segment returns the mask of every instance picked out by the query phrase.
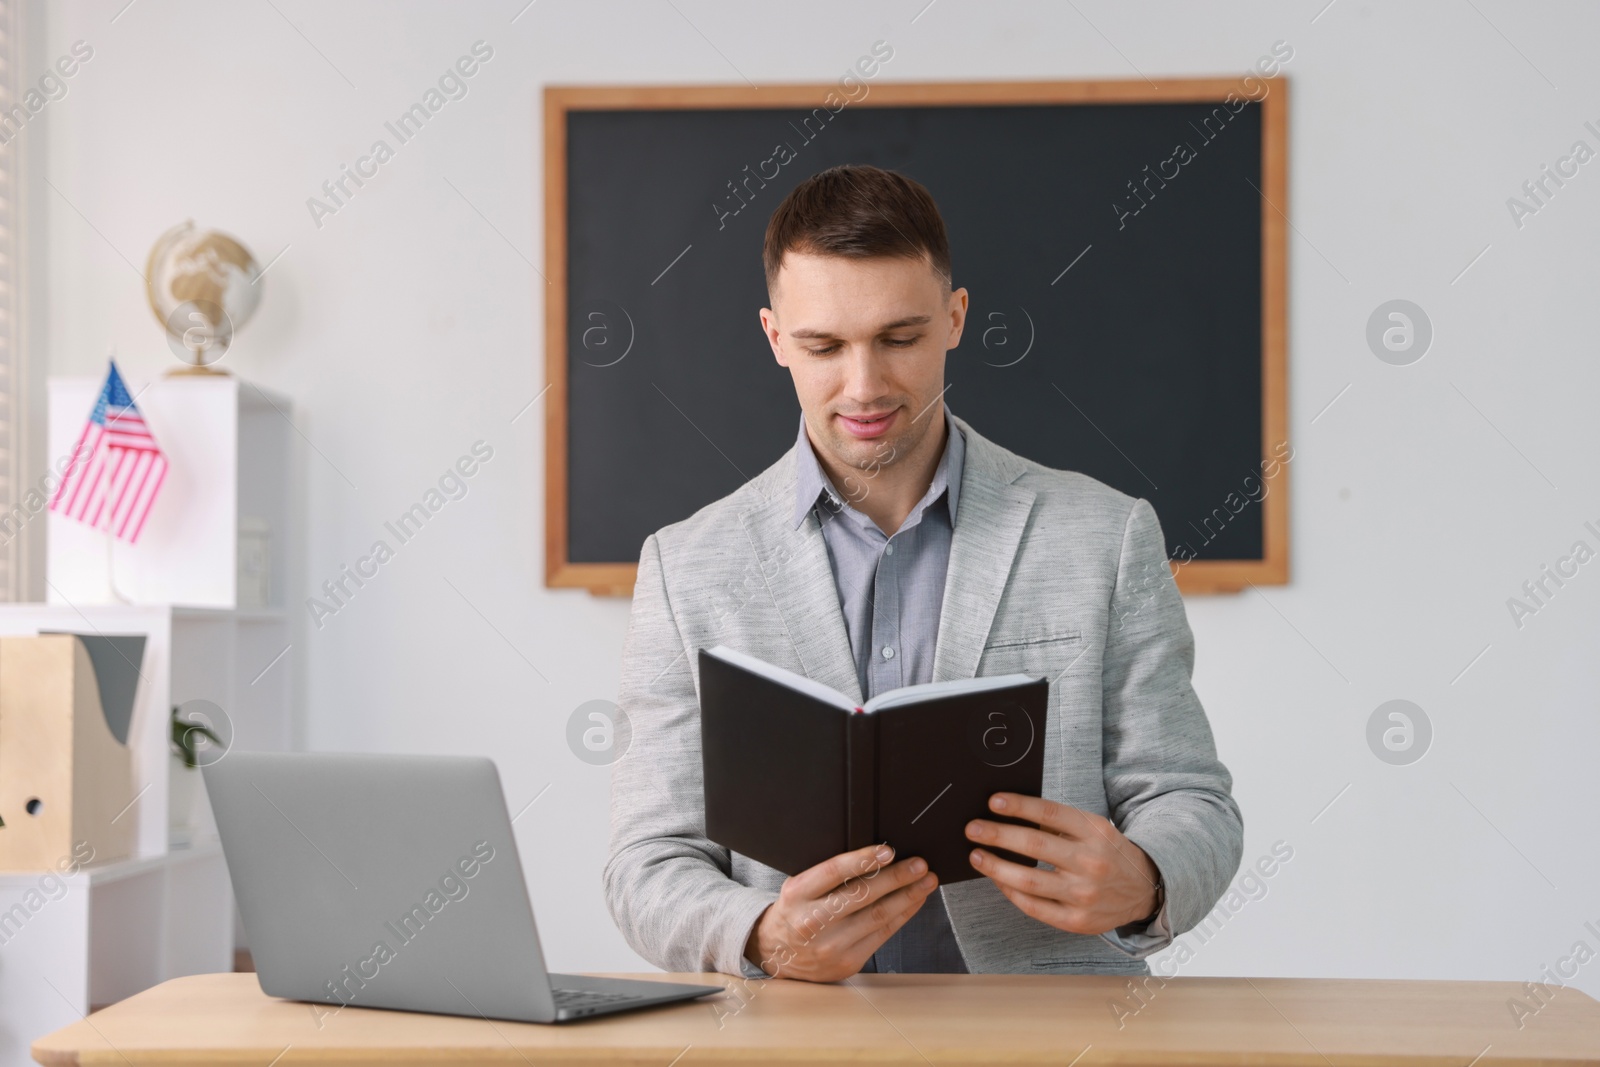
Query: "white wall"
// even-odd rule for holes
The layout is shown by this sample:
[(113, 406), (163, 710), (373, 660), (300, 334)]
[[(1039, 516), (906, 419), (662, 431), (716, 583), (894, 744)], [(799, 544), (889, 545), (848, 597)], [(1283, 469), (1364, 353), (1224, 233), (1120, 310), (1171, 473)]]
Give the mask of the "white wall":
[[(563, 725), (580, 702), (615, 695), (627, 603), (542, 588), (542, 405), (509, 422), (542, 386), (542, 251), (540, 90), (547, 83), (828, 81), (882, 37), (896, 49), (886, 79), (1009, 79), (1241, 74), (1278, 39), (1292, 44), (1291, 299), (1292, 585), (1188, 603), (1198, 643), (1197, 681), (1245, 815), (1247, 864), (1285, 840), (1295, 854), (1181, 973), (1530, 979), (1600, 927), (1600, 861), (1595, 848), (1600, 563), (1589, 565), (1519, 630), (1505, 601), (1600, 523), (1594, 324), (1600, 163), (1590, 164), (1519, 230), (1504, 202), (1581, 137), (1600, 149), (1600, 77), (1591, 55), (1600, 9), (1491, 0), (1383, 5), (1355, 1), (1162, 6), (940, 3), (753, 5), (728, 2), (588, 3), (511, 0), (467, 4), (189, 3), (113, 0), (52, 5), (39, 69), (82, 38), (95, 54), (23, 136), (48, 150), (38, 212), (48, 248), (48, 364), (53, 374), (96, 374), (113, 343), (130, 373), (159, 373), (169, 357), (135, 272), (158, 233), (186, 216), (234, 232), (272, 266), (263, 305), (228, 360), (236, 371), (294, 396), (306, 475), (305, 595), (357, 556), (476, 439), (492, 442), (496, 456), (436, 520), (320, 631), (308, 627), (293, 652), (306, 681), (301, 738), (309, 747), (494, 753), (514, 810), (554, 783), (517, 827), (554, 967), (636, 968), (600, 900), (608, 777), (568, 754)], [(305, 202), (479, 38), (494, 47), (493, 61), (343, 209), (316, 228)], [(1438, 331), (1427, 358), (1408, 368), (1380, 363), (1363, 340), (1368, 314), (1392, 297), (1420, 303)], [(1365, 723), (1378, 704), (1400, 696), (1420, 703), (1436, 728), (1431, 752), (1411, 767), (1386, 766), (1367, 749)], [(1600, 994), (1600, 963), (1588, 964), (1572, 983)]]

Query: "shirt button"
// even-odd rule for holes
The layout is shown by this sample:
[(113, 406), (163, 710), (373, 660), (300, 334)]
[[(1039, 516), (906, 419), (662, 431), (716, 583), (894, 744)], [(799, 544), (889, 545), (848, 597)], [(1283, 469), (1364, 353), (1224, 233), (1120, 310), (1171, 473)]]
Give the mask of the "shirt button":
[(887, 544), (885, 548), (885, 555), (892, 555), (895, 547), (891, 544)]
[(883, 646), (882, 653), (884, 659), (888, 660), (893, 658), (895, 654), (894, 650), (892, 646)]

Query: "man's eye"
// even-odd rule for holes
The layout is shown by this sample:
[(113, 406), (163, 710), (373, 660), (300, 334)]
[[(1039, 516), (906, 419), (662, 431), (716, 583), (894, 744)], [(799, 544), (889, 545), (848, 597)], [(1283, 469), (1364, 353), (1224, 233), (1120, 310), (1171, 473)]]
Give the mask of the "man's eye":
[[(890, 347), (907, 348), (914, 346), (920, 340), (920, 336), (909, 338), (885, 338), (884, 343)], [(829, 355), (839, 350), (841, 345), (836, 342), (827, 346), (815, 347), (810, 347), (806, 350), (815, 356), (822, 356)]]

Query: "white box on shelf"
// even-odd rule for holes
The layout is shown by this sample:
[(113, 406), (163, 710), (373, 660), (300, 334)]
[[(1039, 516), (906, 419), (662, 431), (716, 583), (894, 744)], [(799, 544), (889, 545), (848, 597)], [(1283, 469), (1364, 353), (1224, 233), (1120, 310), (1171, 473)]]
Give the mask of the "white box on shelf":
[(242, 608), (263, 608), (269, 605), (271, 597), (271, 570), (270, 566), (271, 528), (267, 520), (259, 516), (241, 516), (239, 520), (237, 570), (237, 607)]
[[(51, 511), (48, 518), (47, 599), (55, 604), (132, 603), (230, 609), (240, 605), (238, 586), (241, 516), (248, 516), (270, 529), (287, 529), (289, 401), (233, 376), (184, 376), (164, 377), (147, 383), (128, 378), (127, 386), (170, 468), (136, 545)], [(103, 382), (103, 378), (52, 378), (49, 383), (48, 445), (52, 471), (61, 471), (73, 453)], [(253, 608), (282, 603), (282, 591), (269, 586), (283, 571), (281, 538), (265, 538), (267, 597)]]

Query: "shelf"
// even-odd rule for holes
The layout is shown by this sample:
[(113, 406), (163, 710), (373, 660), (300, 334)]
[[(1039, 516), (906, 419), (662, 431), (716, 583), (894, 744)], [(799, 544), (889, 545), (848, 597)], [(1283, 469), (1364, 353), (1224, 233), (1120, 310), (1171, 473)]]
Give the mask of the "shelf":
[(174, 606), (172, 610), (174, 619), (185, 620), (219, 620), (231, 618), (243, 622), (284, 621), (287, 617), (287, 608), (280, 606), (275, 606), (231, 609), (221, 608)]
[[(175, 976), (230, 970), (241, 937), (224, 853), (199, 797), (189, 844), (173, 844), (169, 819), (174, 784), (170, 716), (172, 706), (209, 700), (231, 721), (233, 742), (254, 750), (292, 749), (298, 655), (288, 653), (291, 632), (299, 626), (294, 590), (296, 447), (290, 399), (232, 377), (128, 382), (173, 469), (137, 545), (129, 545), (52, 512), (46, 531), (47, 603), (0, 605), (0, 635), (28, 635), (49, 631), (143, 634), (147, 640), (126, 741), (132, 766), (131, 801), (122, 819), (138, 824), (133, 858), (95, 863), (67, 876), (49, 868), (0, 872), (0, 1048), (0, 1067), (28, 1062), (28, 1041), (49, 1029)], [(69, 455), (102, 384), (99, 376), (48, 382), (47, 453)], [(239, 607), (241, 562), (253, 565), (264, 545), (268, 582), (248, 590), (259, 606)]]
[(191, 860), (207, 859), (222, 855), (220, 842), (213, 839), (189, 847), (171, 848), (165, 854), (137, 857), (83, 867), (71, 875), (65, 875), (49, 870), (0, 872), (0, 891), (35, 887), (41, 877), (54, 873), (69, 887), (95, 886), (114, 882)]

